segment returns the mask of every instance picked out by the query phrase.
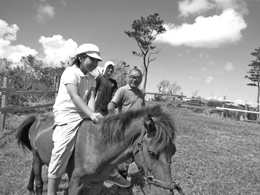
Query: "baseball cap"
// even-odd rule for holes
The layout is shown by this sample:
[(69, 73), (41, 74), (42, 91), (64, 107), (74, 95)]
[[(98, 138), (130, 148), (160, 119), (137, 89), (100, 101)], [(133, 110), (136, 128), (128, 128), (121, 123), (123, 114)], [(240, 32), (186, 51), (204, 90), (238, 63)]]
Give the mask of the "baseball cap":
[(96, 45), (88, 43), (89, 44), (83, 44), (78, 47), (76, 51), (76, 55), (83, 54), (83, 53), (91, 57), (99, 60), (102, 61), (102, 57), (101, 59), (100, 54), (99, 48)]
[(104, 72), (105, 72), (107, 67), (110, 65), (112, 65), (114, 67), (115, 66), (114, 62), (110, 61), (107, 61), (104, 66)]

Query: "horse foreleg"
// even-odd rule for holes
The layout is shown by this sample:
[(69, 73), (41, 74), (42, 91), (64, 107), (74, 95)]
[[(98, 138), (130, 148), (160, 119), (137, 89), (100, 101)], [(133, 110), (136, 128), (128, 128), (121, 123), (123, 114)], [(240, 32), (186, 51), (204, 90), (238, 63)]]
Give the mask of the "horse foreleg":
[(89, 194), (94, 195), (98, 195), (102, 190), (102, 188), (104, 181), (101, 182), (93, 184), (91, 188), (90, 189)]
[(83, 187), (83, 183), (81, 181), (81, 177), (79, 175), (81, 174), (76, 173), (78, 172), (74, 170), (72, 174), (70, 179), (69, 190), (69, 195), (78, 195), (78, 194), (82, 188)]
[(28, 191), (29, 189), (30, 194), (34, 194), (34, 183), (35, 175), (33, 169), (33, 164), (32, 162), (32, 167), (29, 181), (27, 187)]
[(36, 195), (42, 195), (43, 189), (42, 171), (42, 166), (43, 164), (37, 151), (34, 151), (33, 154), (33, 170), (35, 177), (36, 193)]

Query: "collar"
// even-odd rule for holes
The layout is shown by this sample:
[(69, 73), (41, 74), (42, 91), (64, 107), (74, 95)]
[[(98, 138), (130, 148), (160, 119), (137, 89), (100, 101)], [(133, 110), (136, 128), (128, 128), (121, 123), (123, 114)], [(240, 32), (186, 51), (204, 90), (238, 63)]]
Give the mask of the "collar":
[[(135, 89), (131, 88), (129, 84), (127, 84), (126, 87), (126, 89), (130, 90), (135, 91), (135, 90)], [(137, 89), (136, 87), (136, 91), (140, 92), (138, 91), (140, 91), (138, 87)]]

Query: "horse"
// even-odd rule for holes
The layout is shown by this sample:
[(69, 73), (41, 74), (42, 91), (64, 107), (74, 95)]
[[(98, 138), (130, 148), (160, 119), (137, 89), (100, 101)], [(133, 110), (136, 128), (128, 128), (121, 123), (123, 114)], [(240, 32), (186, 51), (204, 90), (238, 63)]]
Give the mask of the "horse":
[[(104, 181), (108, 178), (110, 171), (116, 168), (118, 164), (123, 163), (132, 157), (139, 169), (143, 170), (143, 175), (152, 195), (174, 195), (174, 189), (178, 190), (179, 194), (184, 194), (180, 186), (172, 180), (171, 171), (171, 157), (175, 154), (176, 150), (174, 142), (176, 135), (176, 130), (174, 120), (169, 113), (165, 112), (159, 105), (155, 105), (118, 114), (112, 115), (102, 118), (99, 124), (94, 124), (91, 120), (87, 119), (82, 121), (78, 130), (76, 140), (74, 151), (68, 163), (66, 171), (69, 179), (69, 195), (77, 195), (80, 191), (85, 183), (90, 183), (94, 184), (89, 193), (95, 195), (100, 193)], [(40, 115), (33, 115), (24, 120), (18, 129), (16, 137), (18, 143), (23, 148), (31, 151), (33, 155), (32, 167), (29, 181), (27, 187), (30, 194), (34, 194), (41, 195), (43, 191), (42, 166), (47, 165), (50, 161), (53, 144), (52, 138), (54, 123), (54, 117), (52, 112), (48, 112)]]

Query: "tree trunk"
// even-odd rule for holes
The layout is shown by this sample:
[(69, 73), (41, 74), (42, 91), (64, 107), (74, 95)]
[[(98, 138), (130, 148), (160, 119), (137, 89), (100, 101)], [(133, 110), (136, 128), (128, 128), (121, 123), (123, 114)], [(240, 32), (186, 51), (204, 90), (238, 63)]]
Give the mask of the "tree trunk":
[(143, 89), (143, 93), (147, 92), (146, 91), (147, 77), (147, 71), (146, 69), (144, 76), (144, 80)]
[[(257, 102), (257, 112), (260, 112), (260, 108), (259, 110), (260, 106), (259, 104), (260, 94), (260, 80), (258, 83), (258, 89)], [(260, 114), (257, 114), (257, 120), (260, 121)]]

